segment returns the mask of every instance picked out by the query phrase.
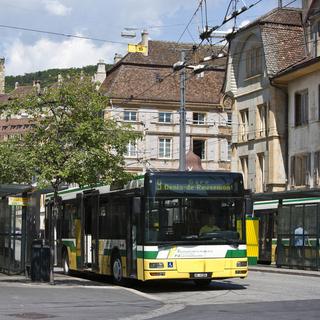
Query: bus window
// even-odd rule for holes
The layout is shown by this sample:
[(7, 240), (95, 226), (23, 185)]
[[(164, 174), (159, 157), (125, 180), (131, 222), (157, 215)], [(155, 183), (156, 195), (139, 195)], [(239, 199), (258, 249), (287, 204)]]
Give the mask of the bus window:
[[(146, 231), (145, 238), (147, 242), (175, 241), (200, 240), (213, 240), (222, 241), (243, 239), (242, 231), (237, 230), (237, 220), (240, 220), (243, 214), (241, 201), (206, 199), (185, 198), (181, 199), (159, 199), (149, 203), (149, 207), (146, 211)], [(209, 228), (214, 220), (215, 227)], [(204, 230), (207, 231), (205, 236)]]

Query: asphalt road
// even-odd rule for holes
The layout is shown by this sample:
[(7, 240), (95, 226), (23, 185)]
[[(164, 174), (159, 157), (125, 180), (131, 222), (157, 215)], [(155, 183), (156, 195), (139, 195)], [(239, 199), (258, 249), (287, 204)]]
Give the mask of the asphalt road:
[(148, 319), (200, 319), (231, 320), (270, 319), (283, 320), (306, 319), (311, 320), (320, 318), (320, 278), (303, 276), (257, 272), (251, 272), (247, 279), (215, 281), (206, 289), (199, 289), (191, 282), (159, 282), (146, 284), (132, 283), (130, 287), (118, 287), (106, 282), (97, 282), (88, 280), (57, 275), (56, 280), (56, 285), (30, 283), (18, 278), (10, 278), (0, 275), (0, 320), (33, 319), (88, 319), (92, 320), (99, 319), (139, 320)]

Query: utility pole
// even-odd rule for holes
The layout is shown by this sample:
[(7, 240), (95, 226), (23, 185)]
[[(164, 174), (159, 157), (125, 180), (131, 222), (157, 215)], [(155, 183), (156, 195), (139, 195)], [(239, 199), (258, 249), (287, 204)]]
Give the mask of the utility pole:
[(179, 109), (180, 117), (180, 134), (179, 155), (179, 171), (185, 171), (186, 167), (186, 120), (185, 99), (185, 91), (186, 73), (184, 63), (185, 65), (185, 51), (181, 51), (181, 61), (183, 64), (183, 66), (180, 71), (180, 111)]

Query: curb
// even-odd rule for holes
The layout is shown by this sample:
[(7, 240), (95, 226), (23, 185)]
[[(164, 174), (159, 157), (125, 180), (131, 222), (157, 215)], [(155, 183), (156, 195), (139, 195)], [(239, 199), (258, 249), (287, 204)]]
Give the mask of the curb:
[(300, 269), (287, 269), (272, 267), (249, 267), (249, 272), (253, 271), (254, 272), (260, 272), (273, 273), (300, 276), (316, 277), (320, 277), (320, 271), (298, 270)]

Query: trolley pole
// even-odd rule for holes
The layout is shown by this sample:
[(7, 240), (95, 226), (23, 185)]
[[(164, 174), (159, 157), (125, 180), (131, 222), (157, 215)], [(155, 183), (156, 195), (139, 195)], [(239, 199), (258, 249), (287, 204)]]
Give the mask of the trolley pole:
[[(180, 134), (179, 155), (179, 171), (185, 171), (186, 167), (186, 120), (185, 99), (185, 89), (186, 75), (185, 66), (183, 66), (183, 67), (180, 71), (180, 107), (179, 111), (180, 115)], [(181, 51), (181, 61), (184, 65), (185, 61), (185, 51)]]

